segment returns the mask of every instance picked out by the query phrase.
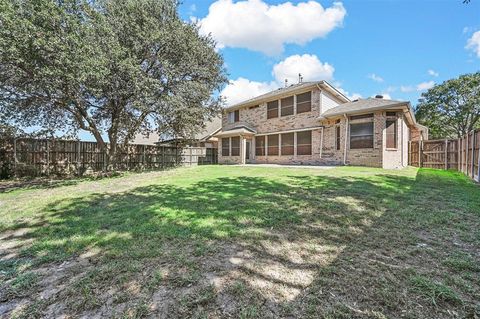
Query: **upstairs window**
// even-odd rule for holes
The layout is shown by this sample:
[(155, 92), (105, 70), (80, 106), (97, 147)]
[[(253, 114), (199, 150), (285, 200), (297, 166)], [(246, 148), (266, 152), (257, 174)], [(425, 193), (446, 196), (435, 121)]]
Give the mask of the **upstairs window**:
[(301, 132), (297, 132), (297, 155), (311, 155), (312, 153), (312, 131), (305, 131)]
[(397, 121), (395, 120), (387, 120), (386, 123), (386, 148), (393, 148), (391, 149), (397, 148)]
[(276, 100), (267, 103), (267, 119), (275, 118), (278, 117), (278, 100)]
[(255, 152), (256, 156), (264, 156), (265, 154), (265, 136), (256, 136), (255, 141)]
[(281, 99), (281, 114), (282, 118), (284, 116), (293, 115), (294, 113), (294, 97), (292, 96), (289, 97)]
[(236, 111), (229, 112), (228, 115), (228, 123), (232, 123), (239, 122), (239, 110), (234, 110)]
[(236, 137), (231, 137), (231, 156), (239, 156), (240, 154), (240, 137), (238, 136)]
[(297, 95), (297, 114), (311, 111), (311, 92), (307, 92), (302, 94)]
[(294, 133), (284, 133), (286, 134), (281, 134), (281, 155), (294, 155)]
[(354, 149), (373, 148), (374, 136), (374, 122), (366, 122), (364, 123), (356, 123), (350, 124), (350, 149)]
[(222, 149), (222, 156), (230, 156), (230, 139), (228, 138), (223, 138), (221, 139)]
[(267, 140), (268, 144), (267, 153), (268, 156), (273, 155), (278, 155), (279, 153), (279, 135), (277, 134), (273, 135), (268, 135), (268, 139)]

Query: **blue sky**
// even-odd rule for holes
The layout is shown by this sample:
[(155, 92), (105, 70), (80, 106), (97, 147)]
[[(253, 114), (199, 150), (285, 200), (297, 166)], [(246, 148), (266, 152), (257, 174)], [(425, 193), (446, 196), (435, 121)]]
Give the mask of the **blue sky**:
[[(284, 1), (260, 0), (238, 1), (223, 0), (213, 1), (197, 1), (185, 0), (180, 7), (181, 17), (186, 20), (197, 19), (202, 25), (202, 32), (211, 33), (223, 48), (219, 49), (223, 55), (232, 84), (223, 92), (231, 103), (282, 85), (283, 77), (289, 77), (294, 82), (301, 66), (317, 70), (306, 69), (307, 80), (317, 80), (326, 79), (340, 87), (352, 97), (367, 97), (381, 93), (394, 99), (409, 100), (415, 105), (422, 91), (432, 85), (465, 73), (474, 72), (480, 70), (480, 32), (474, 39), (474, 33), (480, 30), (480, 1), (472, 0), (470, 4), (463, 4), (461, 0), (441, 1), (348, 1), (341, 2), (325, 1), (291, 1), (291, 6), (286, 6)], [(262, 47), (261, 42), (282, 43), (283, 50), (272, 52), (264, 52), (269, 49)], [(330, 22), (325, 10), (338, 8), (336, 22)], [(272, 74), (277, 63), (284, 66), (280, 72)], [(311, 33), (304, 39), (296, 39), (296, 34)], [(311, 17), (308, 12), (319, 11), (318, 16)], [(324, 25), (316, 30), (311, 31), (310, 26)], [(309, 11), (300, 11), (301, 5)], [(261, 33), (270, 27), (271, 32)], [(270, 41), (270, 34), (277, 40)], [(286, 60), (293, 56), (298, 58)]]
[[(254, 0), (236, 1), (230, 0), (202, 1), (184, 0), (180, 7), (180, 15), (186, 21), (199, 21), (202, 33), (211, 33), (219, 44), (219, 51), (223, 55), (231, 83), (221, 92), (230, 104), (258, 95), (282, 86), (286, 77), (290, 84), (296, 83), (300, 71), (306, 80), (327, 80), (342, 90), (351, 98), (366, 97), (382, 94), (393, 99), (408, 100), (415, 106), (421, 93), (433, 85), (466, 73), (480, 71), (480, 0), (472, 0), (470, 4), (463, 4), (461, 0), (426, 1), (422, 0), (404, 0), (366, 1), (352, 0), (340, 2), (328, 1), (294, 1)], [(88, 132), (81, 132), (80, 139), (93, 140)]]

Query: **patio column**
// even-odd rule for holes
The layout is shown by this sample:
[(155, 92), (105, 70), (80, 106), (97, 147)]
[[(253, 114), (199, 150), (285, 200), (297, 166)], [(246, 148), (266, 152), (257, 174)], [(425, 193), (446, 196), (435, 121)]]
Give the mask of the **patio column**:
[(240, 136), (240, 154), (241, 164), (245, 164), (246, 162), (245, 158), (246, 152), (246, 138), (244, 136)]

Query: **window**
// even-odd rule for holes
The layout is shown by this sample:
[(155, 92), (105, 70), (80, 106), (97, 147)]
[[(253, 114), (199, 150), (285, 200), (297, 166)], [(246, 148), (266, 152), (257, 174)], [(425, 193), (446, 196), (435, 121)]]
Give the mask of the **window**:
[(281, 155), (294, 155), (294, 133), (284, 133), (286, 134), (281, 134)]
[[(311, 155), (312, 153), (312, 131), (305, 131), (301, 132), (297, 132), (297, 155)], [(282, 144), (283, 142), (283, 137), (282, 139)]]
[(341, 138), (341, 129), (340, 125), (337, 125), (336, 128), (336, 133), (335, 137), (336, 141), (336, 150), (340, 150)]
[(311, 92), (307, 92), (302, 94), (297, 95), (297, 114), (311, 111)]
[(374, 126), (373, 122), (365, 122), (367, 123), (350, 124), (350, 148), (352, 149), (373, 148), (373, 134)]
[(279, 154), (278, 149), (279, 151), (279, 135), (275, 134), (276, 135), (268, 135), (268, 141), (267, 139), (268, 145), (267, 155), (277, 155)]
[(397, 121), (395, 120), (387, 120), (386, 123), (386, 148), (397, 148)]
[(231, 156), (239, 156), (240, 154), (240, 137), (236, 136), (238, 137), (231, 137)]
[(221, 142), (222, 146), (222, 156), (230, 156), (230, 139), (228, 138), (222, 138)]
[(236, 111), (229, 112), (228, 115), (228, 122), (231, 123), (238, 122), (239, 120), (239, 110), (234, 110)]
[(276, 100), (267, 103), (267, 119), (274, 118), (278, 117), (278, 100)]
[(265, 154), (265, 136), (257, 136), (255, 139), (255, 152), (256, 156), (264, 156)]
[(289, 97), (281, 99), (281, 116), (286, 116), (295, 114), (294, 113), (294, 97), (292, 96)]

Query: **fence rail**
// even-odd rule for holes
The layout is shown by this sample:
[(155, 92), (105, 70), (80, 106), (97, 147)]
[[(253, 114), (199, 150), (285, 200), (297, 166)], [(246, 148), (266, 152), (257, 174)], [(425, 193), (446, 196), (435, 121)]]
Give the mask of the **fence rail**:
[[(70, 140), (36, 139), (30, 138), (19, 138), (15, 139), (0, 139), (0, 177), (19, 176), (64, 175), (80, 175), (107, 170), (107, 155), (96, 142), (90, 142)], [(130, 144), (124, 148), (120, 148), (115, 160), (115, 169), (120, 170), (149, 169), (158, 169), (180, 165), (187, 166), (217, 163), (216, 150), (202, 147), (181, 147), (135, 144)]]
[(431, 140), (423, 141), (411, 141), (409, 144), (409, 165), (419, 167), (423, 167), (443, 169), (452, 169), (460, 171), (476, 181), (480, 183), (480, 130), (475, 130), (458, 139)]

